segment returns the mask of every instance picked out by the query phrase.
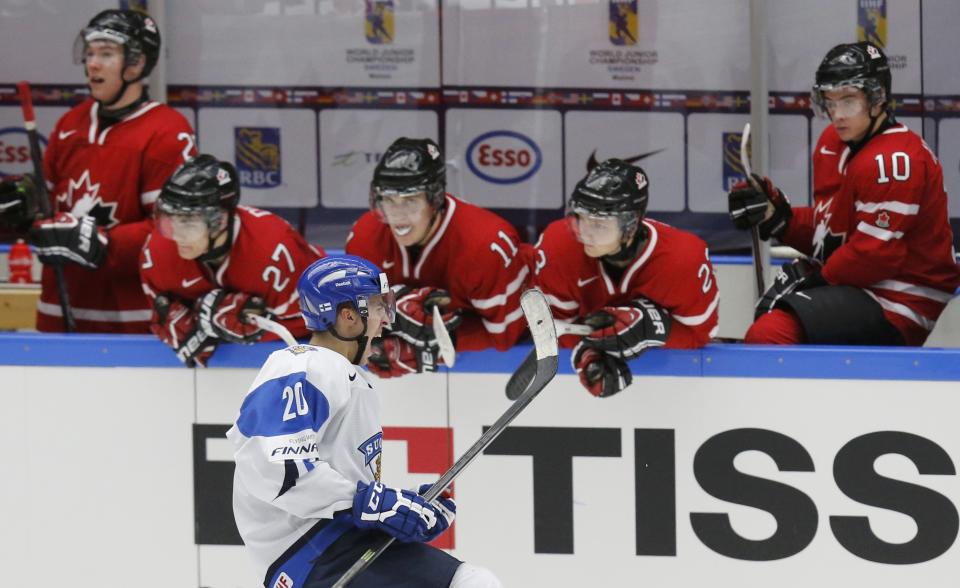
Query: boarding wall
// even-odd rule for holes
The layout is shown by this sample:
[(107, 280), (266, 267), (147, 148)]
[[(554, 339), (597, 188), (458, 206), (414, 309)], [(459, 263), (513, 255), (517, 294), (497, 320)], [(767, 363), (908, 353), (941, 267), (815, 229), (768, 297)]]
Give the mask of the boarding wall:
[[(713, 345), (699, 351), (651, 351), (632, 364), (634, 384), (618, 396), (598, 400), (582, 390), (563, 353), (560, 375), (454, 483), (459, 513), (454, 529), (438, 541), (457, 556), (492, 568), (508, 586), (780, 586), (843, 585), (953, 587), (960, 554), (957, 548), (960, 441), (955, 416), (960, 408), (960, 352), (937, 349), (777, 348)], [(0, 336), (0, 465), (0, 568), (8, 585), (252, 588), (258, 584), (246, 561), (231, 516), (232, 451), (224, 436), (259, 365), (279, 345), (221, 346), (207, 370), (183, 369), (168, 349), (150, 337), (7, 335)], [(461, 353), (455, 370), (375, 383), (383, 405), (385, 482), (408, 487), (433, 480), (509, 407), (502, 387), (528, 349), (522, 345), (510, 352)]]

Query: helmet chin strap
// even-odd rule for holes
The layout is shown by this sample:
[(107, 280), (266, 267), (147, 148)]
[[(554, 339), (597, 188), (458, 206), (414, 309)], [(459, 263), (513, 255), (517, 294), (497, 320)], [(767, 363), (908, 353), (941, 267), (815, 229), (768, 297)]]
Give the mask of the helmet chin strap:
[(215, 236), (208, 236), (208, 247), (206, 252), (196, 258), (197, 261), (206, 262), (216, 261), (221, 258), (229, 251), (232, 246), (232, 242), (234, 226), (234, 214), (231, 212), (228, 219), (226, 230), (227, 238), (222, 245), (216, 246), (215, 243), (223, 232), (219, 233)]
[(638, 221), (638, 226), (632, 237), (630, 237), (622, 243), (620, 249), (616, 252), (608, 255), (602, 256), (602, 260), (614, 263), (620, 263), (631, 260), (635, 257), (640, 245), (646, 241), (646, 231), (642, 223)]
[(367, 346), (368, 342), (367, 332), (368, 328), (367, 318), (361, 314), (360, 316), (363, 327), (361, 334), (355, 337), (343, 337), (337, 332), (335, 326), (330, 327), (329, 331), (336, 339), (346, 342), (357, 342), (358, 344), (357, 350), (351, 362), (355, 365), (359, 365), (362, 356)]

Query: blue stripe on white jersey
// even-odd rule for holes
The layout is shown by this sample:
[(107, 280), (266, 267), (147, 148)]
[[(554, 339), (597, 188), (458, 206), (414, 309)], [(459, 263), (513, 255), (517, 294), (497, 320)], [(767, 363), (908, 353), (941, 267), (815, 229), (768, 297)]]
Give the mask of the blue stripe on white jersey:
[(266, 381), (250, 392), (244, 399), (236, 425), (240, 432), (248, 438), (256, 436), (267, 437), (274, 437), (291, 435), (309, 429), (317, 433), (329, 417), (330, 407), (327, 397), (307, 379), (306, 373), (301, 371), (288, 374), (282, 377)]

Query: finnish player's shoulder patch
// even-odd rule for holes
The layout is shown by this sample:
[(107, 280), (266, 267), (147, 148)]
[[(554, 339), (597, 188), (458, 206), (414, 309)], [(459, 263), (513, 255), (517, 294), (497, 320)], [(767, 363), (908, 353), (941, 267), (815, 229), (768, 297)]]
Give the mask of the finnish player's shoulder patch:
[(294, 355), (300, 355), (308, 352), (317, 350), (315, 347), (306, 345), (295, 345), (287, 348), (284, 350)]

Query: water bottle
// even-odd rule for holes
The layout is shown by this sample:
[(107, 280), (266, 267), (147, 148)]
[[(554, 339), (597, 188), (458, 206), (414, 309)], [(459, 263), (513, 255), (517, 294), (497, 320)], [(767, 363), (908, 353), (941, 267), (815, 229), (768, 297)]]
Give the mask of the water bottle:
[(10, 283), (33, 283), (32, 276), (33, 256), (30, 248), (21, 237), (11, 247), (8, 255), (9, 277)]

